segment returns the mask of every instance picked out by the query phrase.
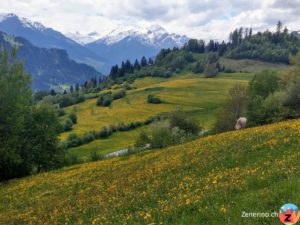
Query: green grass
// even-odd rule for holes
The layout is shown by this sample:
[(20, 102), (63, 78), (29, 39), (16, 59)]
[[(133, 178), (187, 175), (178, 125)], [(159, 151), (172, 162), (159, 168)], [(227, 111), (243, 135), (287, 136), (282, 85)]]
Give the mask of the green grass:
[(17, 179), (0, 185), (0, 224), (10, 225), (37, 224), (136, 224), (202, 224), (207, 225), (242, 224), (246, 225), (261, 224), (280, 224), (279, 218), (241, 218), (242, 212), (278, 212), (281, 206), (289, 202), (300, 205), (300, 160), (300, 153), (299, 149), (300, 139), (300, 120), (292, 121), (200, 138), (192, 142), (159, 150), (149, 151), (134, 155), (78, 165), (47, 173), (21, 179)]
[[(63, 133), (61, 139), (67, 138), (70, 133), (75, 133), (79, 135), (91, 130), (99, 131), (103, 126), (116, 125), (122, 122), (126, 123), (142, 121), (159, 114), (173, 111), (179, 109), (187, 112), (199, 121), (200, 125), (207, 129), (211, 127), (215, 120), (216, 113), (226, 98), (228, 90), (237, 83), (245, 83), (254, 75), (250, 73), (239, 73), (229, 74), (221, 73), (218, 77), (211, 79), (204, 78), (203, 75), (188, 74), (180, 74), (168, 79), (148, 77), (136, 80), (132, 85), (135, 89), (128, 91), (125, 98), (114, 101), (111, 107), (96, 107), (96, 99), (89, 99), (82, 103), (66, 108), (68, 114), (73, 111), (76, 111), (78, 119), (77, 123), (71, 132)], [(135, 131), (118, 133), (112, 137), (105, 140), (99, 140), (74, 149), (69, 150), (73, 153), (78, 153), (80, 157), (87, 157), (91, 151), (96, 151), (99, 153), (107, 153), (116, 150), (128, 147), (128, 144), (133, 143), (138, 133)], [(147, 95), (152, 94), (159, 96), (164, 102), (163, 104), (151, 104), (147, 103)]]
[(113, 133), (109, 138), (96, 140), (88, 144), (73, 148), (69, 150), (71, 153), (77, 155), (80, 159), (85, 160), (89, 159), (90, 156), (92, 152), (96, 152), (102, 154), (104, 154), (119, 150), (123, 148), (127, 148), (134, 145), (136, 139), (139, 134), (142, 130), (147, 130), (145, 129), (149, 128), (144, 126), (130, 131)]
[[(241, 70), (249, 72), (225, 73), (221, 73), (215, 78), (204, 78), (204, 74), (193, 74), (186, 71), (169, 78), (148, 77), (136, 80), (131, 86), (136, 88), (128, 91), (125, 98), (114, 101), (110, 107), (96, 107), (96, 99), (89, 99), (82, 103), (65, 108), (68, 114), (75, 110), (79, 121), (74, 126), (72, 131), (64, 133), (60, 136), (62, 140), (66, 139), (71, 133), (81, 135), (89, 131), (99, 131), (103, 126), (116, 125), (120, 123), (141, 122), (151, 117), (159, 114), (173, 111), (179, 109), (185, 111), (198, 120), (200, 125), (206, 129), (210, 129), (215, 121), (216, 114), (226, 98), (229, 89), (238, 83), (246, 83), (252, 78), (255, 72), (265, 69), (287, 69), (286, 65), (268, 63), (251, 60), (234, 60), (221, 58), (221, 62), (228, 66), (233, 66), (237, 71)], [(89, 156), (91, 151), (95, 151), (99, 153), (106, 153), (128, 147), (128, 145), (134, 142), (138, 132), (136, 131), (130, 131), (116, 134), (105, 140), (98, 140), (76, 148), (70, 149), (70, 152), (77, 154), (84, 159)], [(147, 97), (151, 93), (163, 100), (164, 104), (151, 104), (147, 103)], [(115, 85), (111, 91), (117, 91), (122, 85)]]
[(275, 63), (264, 62), (256, 60), (246, 59), (237, 60), (225, 58), (221, 58), (220, 61), (220, 63), (226, 67), (228, 69), (230, 69), (236, 71), (251, 72), (255, 72), (253, 73), (259, 72), (263, 70), (269, 69), (276, 70), (284, 70), (288, 68), (288, 65), (281, 63), (273, 64)]

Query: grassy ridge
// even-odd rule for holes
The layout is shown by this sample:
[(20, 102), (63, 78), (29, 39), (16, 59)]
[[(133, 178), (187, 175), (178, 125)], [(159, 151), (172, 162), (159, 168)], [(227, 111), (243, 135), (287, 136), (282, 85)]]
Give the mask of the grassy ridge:
[(0, 186), (0, 224), (142, 224), (274, 224), (280, 223), (278, 218), (241, 218), (242, 211), (251, 212), (278, 212), (281, 206), (287, 202), (300, 203), (300, 180), (299, 176), (300, 166), (299, 160), (300, 120), (296, 120), (235, 132), (231, 132), (199, 139), (189, 143), (172, 147), (159, 151), (150, 151), (126, 157), (79, 165), (19, 180), (15, 180)]

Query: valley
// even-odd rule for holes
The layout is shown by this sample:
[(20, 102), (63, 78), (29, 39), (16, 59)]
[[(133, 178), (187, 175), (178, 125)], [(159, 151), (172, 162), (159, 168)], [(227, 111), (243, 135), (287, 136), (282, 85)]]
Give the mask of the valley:
[[(226, 11), (214, 11), (218, 6), (214, 3), (212, 12), (222, 17), (198, 13), (206, 11), (206, 2), (189, 4), (186, 0), (183, 5), (167, 2), (135, 5), (135, 1), (113, 4), (114, 0), (98, 5), (93, 0), (86, 2), (61, 2), (51, 1), (40, 8), (37, 0), (34, 4), (29, 0), (21, 4), (26, 7), (26, 13), (0, 13), (0, 225), (114, 225), (118, 224), (179, 225), (231, 225), (276, 224), (291, 216), (294, 225), (300, 217), (299, 204), (300, 179), (298, 173), (300, 169), (300, 41), (298, 29), (289, 19), (284, 25), (280, 20), (274, 27), (270, 27), (272, 10), (263, 16), (246, 4), (242, 6), (230, 0), (235, 10), (218, 1)], [(284, 16), (280, 12), (281, 4), (292, 9), (297, 7), (275, 1), (257, 5), (276, 9), (278, 19)], [(39, 8), (37, 12), (47, 13), (47, 6), (56, 9), (50, 20), (40, 14), (30, 13), (31, 9)], [(273, 216), (244, 216), (256, 212)], [(45, 27), (36, 18), (56, 28)], [(174, 20), (174, 15), (180, 19), (180, 27)], [(241, 7), (250, 8), (242, 14)], [(154, 24), (162, 24), (173, 32), (168, 31), (160, 25)], [(209, 16), (209, 21), (201, 20)], [(246, 26), (231, 28), (241, 24)]]
[[(226, 97), (228, 90), (236, 84), (242, 82), (247, 82), (254, 75), (251, 73), (221, 74), (216, 78), (211, 80), (203, 78), (203, 76), (190, 74), (178, 74), (170, 79), (156, 78), (144, 78), (136, 81), (131, 85), (137, 89), (127, 91), (126, 97), (116, 101), (109, 107), (96, 107), (96, 99), (89, 100), (74, 106), (67, 107), (65, 111), (68, 113), (75, 111), (79, 119), (72, 131), (61, 135), (61, 139), (65, 139), (71, 132), (80, 135), (88, 131), (99, 130), (104, 126), (115, 125), (122, 123), (139, 122), (162, 113), (167, 113), (175, 110), (179, 108), (187, 112), (198, 120), (200, 125), (207, 129), (212, 127), (215, 120), (215, 114), (221, 106)], [(115, 147), (110, 150), (102, 147), (109, 147), (106, 143), (116, 143), (115, 137), (111, 137), (112, 141), (104, 140), (104, 146), (101, 145), (101, 141), (97, 141), (97, 145), (99, 149), (99, 154), (103, 148), (106, 152), (125, 148), (133, 144), (139, 132), (133, 131), (128, 132), (122, 132), (116, 135), (123, 139), (122, 135), (128, 136), (125, 146), (122, 141)], [(156, 105), (147, 103), (147, 95), (156, 93), (165, 103)], [(94, 146), (93, 142), (79, 147), (81, 152), (87, 150), (84, 155), (88, 156), (91, 152), (89, 150), (89, 145)], [(78, 147), (74, 151), (78, 151)]]

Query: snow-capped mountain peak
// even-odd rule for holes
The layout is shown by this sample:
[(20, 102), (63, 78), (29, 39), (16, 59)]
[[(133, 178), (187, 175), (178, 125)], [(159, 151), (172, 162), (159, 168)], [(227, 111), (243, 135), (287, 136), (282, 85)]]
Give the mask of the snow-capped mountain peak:
[(41, 30), (42, 31), (46, 29), (48, 29), (42, 25), (42, 24), (38, 22), (34, 22), (26, 18), (20, 17), (19, 18), (16, 14), (10, 13), (6, 13), (8, 14), (0, 14), (0, 22), (6, 21), (6, 20), (10, 19), (14, 19), (20, 21), (21, 24), (25, 27), (37, 30)]
[(93, 52), (109, 59), (109, 63), (112, 65), (119, 64), (125, 60), (129, 60), (133, 62), (137, 59), (141, 59), (143, 56), (148, 58), (151, 57), (151, 58), (156, 56), (162, 48), (167, 48), (180, 47), (190, 39), (183, 35), (179, 35), (172, 33), (167, 32), (164, 28), (158, 25), (152, 25), (148, 27), (128, 26), (121, 26), (109, 32), (96, 41), (84, 45)]
[(139, 27), (125, 26), (119, 27), (113, 30), (95, 42), (102, 43), (108, 45), (112, 45), (124, 40), (128, 40), (129, 41), (135, 39), (147, 46), (150, 46), (158, 48), (165, 48), (177, 46), (179, 47), (183, 45), (189, 38), (185, 36), (178, 35), (173, 33), (168, 33), (164, 28), (159, 25), (152, 25), (148, 27)]

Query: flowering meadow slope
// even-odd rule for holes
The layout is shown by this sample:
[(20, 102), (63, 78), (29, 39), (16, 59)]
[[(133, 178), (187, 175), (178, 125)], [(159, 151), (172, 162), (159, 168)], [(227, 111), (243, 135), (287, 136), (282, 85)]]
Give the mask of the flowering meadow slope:
[(191, 142), (161, 150), (150, 151), (125, 157), (74, 166), (60, 170), (22, 179), (16, 180), (0, 185), (0, 224), (140, 224), (279, 224), (278, 218), (242, 218), (242, 212), (264, 212), (268, 213), (277, 212), (283, 204), (290, 202), (300, 205), (300, 120), (281, 123), (201, 138)]

